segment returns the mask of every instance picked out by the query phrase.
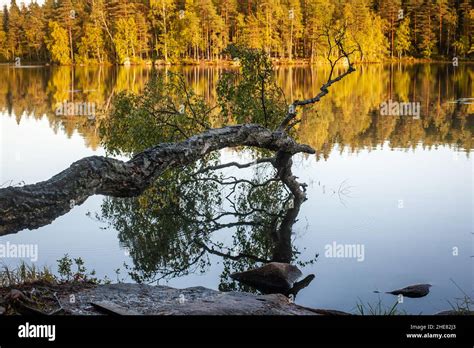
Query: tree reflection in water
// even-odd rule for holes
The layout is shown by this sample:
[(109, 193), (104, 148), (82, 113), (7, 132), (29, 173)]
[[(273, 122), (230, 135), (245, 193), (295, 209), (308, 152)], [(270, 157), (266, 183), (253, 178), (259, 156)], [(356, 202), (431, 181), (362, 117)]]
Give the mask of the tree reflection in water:
[[(359, 66), (353, 76), (333, 86), (332, 93), (319, 103), (317, 109), (309, 107), (302, 112), (302, 123), (296, 127), (298, 141), (312, 146), (317, 152), (318, 158), (327, 158), (336, 145), (354, 152), (366, 148), (373, 148), (389, 142), (391, 148), (414, 148), (421, 144), (426, 148), (447, 145), (469, 152), (472, 146), (474, 104), (456, 103), (458, 99), (471, 97), (474, 78), (473, 64), (462, 64), (456, 68), (449, 64), (396, 64), (392, 65), (370, 64)], [(152, 69), (144, 67), (119, 68), (115, 67), (53, 67), (33, 69), (14, 69), (2, 65), (0, 69), (5, 78), (0, 81), (0, 110), (15, 117), (17, 123), (28, 117), (36, 119), (46, 118), (51, 128), (71, 136), (76, 132), (84, 138), (86, 146), (95, 149), (99, 147), (100, 135), (97, 129), (98, 123), (81, 116), (57, 117), (54, 112), (59, 102), (68, 101), (94, 102), (97, 110), (108, 109), (112, 97), (123, 91), (143, 92), (152, 75)], [(277, 82), (289, 99), (295, 100), (309, 97), (316, 94), (328, 73), (327, 67), (290, 67), (277, 67), (275, 74)], [(225, 69), (218, 67), (174, 67), (173, 71), (182, 73), (196, 94), (203, 96), (209, 105), (215, 105), (217, 100), (217, 84), (220, 76)], [(380, 104), (389, 100), (421, 103), (421, 121), (406, 117), (380, 116)], [(220, 127), (219, 119), (213, 126)]]
[[(245, 178), (246, 169), (224, 170), (217, 163), (217, 154), (185, 169), (168, 172), (138, 198), (106, 198), (103, 204), (101, 220), (118, 231), (121, 246), (129, 250), (133, 265), (129, 269), (130, 274), (136, 282), (149, 282), (183, 276), (194, 273), (205, 273), (211, 263), (211, 255), (221, 257), (224, 267), (220, 277), (219, 289), (223, 291), (238, 290), (251, 292), (256, 290), (230, 279), (230, 274), (255, 268), (269, 262), (279, 262), (296, 264), (302, 266), (316, 261), (317, 255), (311, 260), (299, 260), (300, 251), (293, 245), (293, 226), (297, 219), (301, 205), (306, 199), (304, 192), (305, 185), (284, 180), (291, 172), (291, 158), (264, 158), (259, 160), (250, 178)], [(310, 276), (295, 285), (294, 293), (307, 286), (314, 276)], [(229, 228), (232, 234), (232, 240), (229, 244), (218, 240)]]

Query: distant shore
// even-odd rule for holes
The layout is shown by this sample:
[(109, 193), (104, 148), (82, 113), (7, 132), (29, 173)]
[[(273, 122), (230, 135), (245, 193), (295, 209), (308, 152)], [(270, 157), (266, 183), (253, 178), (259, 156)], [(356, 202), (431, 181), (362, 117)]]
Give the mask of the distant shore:
[[(23, 68), (41, 66), (65, 66), (84, 67), (107, 66), (153, 66), (157, 67), (184, 66), (199, 66), (210, 67), (214, 66), (221, 67), (238, 67), (239, 63), (229, 59), (209, 60), (192, 60), (186, 59), (176, 62), (167, 61), (159, 60), (144, 60), (128, 64), (110, 63), (112, 62), (100, 63), (61, 65), (49, 62), (35, 61), (22, 61), (21, 65), (16, 65), (15, 62), (0, 62), (0, 65), (13, 66), (17, 66)], [(400, 59), (392, 59), (388, 58), (383, 60), (373, 61), (356, 61), (355, 65), (374, 64), (418, 64), (422, 63), (433, 64), (453, 64), (452, 60), (446, 58), (434, 59), (418, 58), (409, 57)], [(272, 61), (275, 66), (289, 67), (296, 66), (318, 66), (327, 65), (326, 61), (320, 59), (313, 61), (306, 59), (296, 59), (292, 60), (273, 58)], [(474, 64), (474, 60), (463, 59), (459, 59), (457, 63), (468, 64)]]

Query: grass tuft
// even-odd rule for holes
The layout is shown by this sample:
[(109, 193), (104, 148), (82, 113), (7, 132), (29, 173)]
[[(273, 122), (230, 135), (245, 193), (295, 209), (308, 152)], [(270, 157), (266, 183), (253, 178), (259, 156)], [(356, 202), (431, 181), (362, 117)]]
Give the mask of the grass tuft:
[(26, 284), (41, 281), (49, 283), (56, 283), (56, 278), (48, 267), (39, 268), (34, 265), (29, 265), (22, 261), (16, 268), (12, 269), (6, 265), (2, 265), (0, 271), (0, 287), (3, 288)]
[(399, 303), (400, 302), (396, 301), (393, 306), (389, 307), (385, 306), (379, 296), (378, 300), (374, 305), (368, 302), (364, 304), (360, 299), (356, 306), (356, 310), (355, 315), (381, 315), (385, 316), (392, 315), (405, 315), (406, 313), (405, 311), (401, 311), (397, 309)]

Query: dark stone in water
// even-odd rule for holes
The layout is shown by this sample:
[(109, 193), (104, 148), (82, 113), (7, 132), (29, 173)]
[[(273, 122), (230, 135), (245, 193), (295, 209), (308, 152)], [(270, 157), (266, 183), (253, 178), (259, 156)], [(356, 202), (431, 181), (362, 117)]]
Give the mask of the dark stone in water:
[(415, 298), (420, 298), (426, 296), (430, 292), (429, 288), (433, 285), (427, 284), (418, 284), (414, 285), (408, 286), (407, 287), (389, 292), (386, 292), (393, 295), (403, 295), (404, 297)]
[(243, 272), (235, 273), (230, 275), (231, 278), (250, 286), (264, 293), (270, 294), (273, 293), (279, 293), (286, 294), (292, 289), (293, 285), (302, 275), (302, 273), (296, 266), (285, 263), (271, 262), (259, 268)]

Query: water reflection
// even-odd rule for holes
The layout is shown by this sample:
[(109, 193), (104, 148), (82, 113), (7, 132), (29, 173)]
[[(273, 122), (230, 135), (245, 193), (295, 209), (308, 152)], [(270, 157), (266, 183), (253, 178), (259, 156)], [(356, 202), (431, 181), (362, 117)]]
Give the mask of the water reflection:
[[(420, 282), (435, 283), (434, 291), (425, 298), (403, 304), (410, 313), (431, 313), (448, 308), (446, 301), (459, 295), (448, 279), (452, 277), (467, 291), (472, 290), (470, 241), (472, 188), (471, 160), (455, 151), (471, 151), (473, 125), (473, 105), (455, 101), (472, 96), (473, 66), (423, 65), (391, 66), (371, 65), (358, 67), (358, 71), (334, 86), (328, 96), (312, 110), (306, 110), (297, 130), (301, 142), (308, 143), (317, 149), (319, 158), (332, 158), (318, 163), (314, 157), (296, 159), (295, 171), (308, 185), (308, 201), (300, 205), (289, 200), (285, 185), (276, 180), (253, 191), (250, 184), (243, 184), (227, 199), (230, 188), (216, 181), (200, 181), (191, 175), (201, 166), (213, 164), (221, 159), (217, 155), (184, 171), (170, 172), (139, 198), (123, 199), (95, 197), (52, 224), (32, 233), (27, 231), (2, 237), (4, 241), (41, 244), (41, 264), (53, 265), (64, 253), (83, 258), (101, 273), (114, 278), (113, 270), (126, 261), (137, 280), (152, 281), (163, 277), (176, 287), (201, 285), (214, 288), (252, 290), (231, 280), (229, 274), (256, 267), (272, 259), (300, 265), (316, 260), (314, 253), (321, 253), (316, 264), (302, 268), (305, 274), (316, 273), (317, 277), (306, 291), (299, 293), (299, 303), (309, 306), (352, 310), (357, 297), (373, 302), (373, 289), (389, 290)], [(0, 80), (0, 108), (10, 113), (12, 120), (5, 121), (4, 166), (8, 179), (21, 179), (29, 172), (28, 184), (47, 179), (100, 145), (96, 123), (86, 117), (57, 117), (54, 112), (55, 103), (65, 100), (97, 102), (98, 108), (107, 108), (110, 98), (124, 90), (140, 91), (151, 76), (151, 70), (137, 67), (128, 69), (103, 68), (95, 69), (78, 68), (73, 72), (68, 68), (15, 69), (0, 66), (4, 78)], [(299, 98), (315, 93), (327, 73), (321, 68), (277, 68), (277, 77), (288, 98)], [(220, 70), (216, 68), (186, 68), (183, 73), (196, 91), (215, 103), (215, 88)], [(324, 245), (334, 241), (366, 244), (367, 250), (366, 262), (358, 263), (324, 257)], [(420, 119), (404, 116), (381, 116), (379, 105), (386, 100), (421, 102)], [(205, 176), (219, 181), (231, 175), (261, 184), (271, 177), (272, 168), (268, 165), (253, 171), (208, 172)], [(16, 160), (10, 146), (27, 134), (31, 141), (21, 149), (36, 155), (39, 147), (45, 155), (34, 161), (32, 155), (22, 164)], [(353, 196), (344, 205), (335, 193), (333, 199), (329, 197), (346, 180), (355, 187)], [(248, 152), (224, 152), (220, 154), (226, 160), (245, 161), (255, 159)], [(109, 231), (101, 231), (98, 224), (85, 217), (85, 211), (90, 211), (112, 227)], [(59, 134), (75, 135), (70, 141), (53, 139), (44, 121)], [(130, 252), (130, 260), (117, 245), (115, 228), (122, 246)], [(235, 214), (250, 210), (249, 201), (258, 209), (247, 215)], [(454, 257), (451, 249), (460, 246), (461, 257)], [(88, 149), (81, 147), (77, 134), (82, 136)], [(406, 209), (398, 209), (399, 199), (404, 199)], [(194, 278), (194, 273), (206, 272), (206, 276)], [(392, 298), (383, 298), (387, 305), (393, 305)], [(400, 147), (411, 151), (389, 151)], [(51, 166), (51, 171), (37, 169)], [(13, 118), (21, 125), (15, 128)], [(41, 124), (32, 120), (43, 118)], [(40, 133), (40, 126), (48, 131)]]
[[(292, 263), (302, 266), (312, 263), (317, 259), (299, 260), (299, 251), (293, 244), (292, 228), (297, 219), (304, 198), (292, 195), (289, 189), (280, 179), (276, 179), (269, 163), (261, 165), (247, 178), (239, 173), (230, 175), (222, 171), (204, 171), (197, 169), (217, 160), (217, 156), (210, 161), (177, 171), (170, 171), (138, 198), (106, 198), (102, 206), (102, 211), (98, 218), (117, 231), (121, 246), (128, 250), (134, 265), (129, 270), (135, 281), (150, 282), (165, 278), (169, 279), (198, 272), (205, 273), (210, 265), (210, 255), (220, 257), (224, 267), (220, 280), (219, 289), (225, 291), (233, 290), (256, 291), (247, 286), (232, 280), (230, 274), (251, 269), (270, 262)], [(313, 275), (298, 283), (290, 292), (294, 294), (311, 283)], [(226, 230), (231, 232), (231, 240), (221, 240)]]
[[(411, 65), (371, 65), (359, 66), (357, 72), (332, 87), (330, 95), (311, 108), (305, 109), (297, 129), (299, 140), (310, 145), (317, 150), (318, 156), (326, 158), (336, 143), (355, 151), (365, 148), (374, 148), (386, 142), (393, 148), (413, 148), (419, 145), (430, 147), (444, 144), (469, 151), (472, 146), (474, 104), (466, 102), (454, 102), (459, 99), (472, 97), (474, 70), (472, 65), (462, 65), (456, 68), (447, 64), (415, 64)], [(23, 117), (43, 118), (47, 117), (51, 127), (56, 131), (61, 131), (70, 136), (76, 131), (85, 139), (86, 145), (94, 149), (100, 145), (97, 123), (84, 116), (57, 116), (55, 112), (57, 106), (65, 101), (95, 103), (100, 118), (110, 106), (111, 97), (122, 91), (141, 92), (152, 73), (151, 68), (143, 67), (119, 68), (115, 67), (87, 68), (53, 67), (17, 68), (0, 65), (0, 72), (4, 78), (0, 80), (0, 109), (14, 116), (19, 124)], [(315, 94), (328, 75), (324, 67), (279, 67), (276, 71), (276, 77), (285, 94), (288, 101), (308, 97)], [(216, 86), (222, 68), (185, 67), (172, 69), (181, 71), (196, 93), (203, 96), (212, 106), (216, 103)], [(420, 103), (421, 109), (420, 118), (405, 116), (381, 116), (380, 104), (389, 101)]]

